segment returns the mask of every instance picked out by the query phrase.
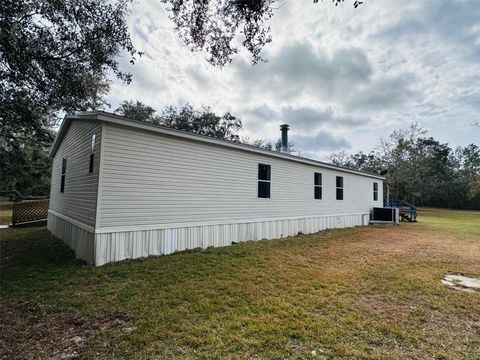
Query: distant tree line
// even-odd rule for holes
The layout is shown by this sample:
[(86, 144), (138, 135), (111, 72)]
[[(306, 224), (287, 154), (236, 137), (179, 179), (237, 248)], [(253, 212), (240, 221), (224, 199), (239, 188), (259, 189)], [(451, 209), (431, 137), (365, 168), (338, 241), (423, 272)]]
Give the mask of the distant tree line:
[(388, 138), (382, 139), (377, 147), (369, 153), (348, 154), (344, 152), (333, 153), (329, 158), (332, 163), (353, 169), (377, 173), (386, 172), (386, 187), (388, 184), (390, 199), (402, 199), (420, 206), (425, 206), (470, 209), (480, 209), (480, 146), (472, 144), (454, 149), (428, 135), (426, 131), (416, 124), (412, 124), (407, 130), (395, 130)]

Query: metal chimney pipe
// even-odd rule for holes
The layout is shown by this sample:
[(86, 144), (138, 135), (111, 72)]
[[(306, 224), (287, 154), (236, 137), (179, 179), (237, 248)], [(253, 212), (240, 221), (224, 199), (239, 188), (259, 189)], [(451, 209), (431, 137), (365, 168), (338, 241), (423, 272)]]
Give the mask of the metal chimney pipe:
[(284, 153), (288, 153), (288, 135), (289, 125), (287, 124), (283, 124), (280, 126), (281, 134), (281, 151)]

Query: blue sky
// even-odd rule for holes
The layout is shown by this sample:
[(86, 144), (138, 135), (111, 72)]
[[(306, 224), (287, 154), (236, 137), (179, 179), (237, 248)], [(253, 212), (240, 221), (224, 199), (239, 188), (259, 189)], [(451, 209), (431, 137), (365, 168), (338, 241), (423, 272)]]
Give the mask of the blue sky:
[(405, 128), (414, 121), (422, 125), (433, 137), (454, 147), (480, 142), (480, 126), (471, 125), (480, 122), (480, 3), (476, 1), (441, 1), (367, 0), (357, 10), (348, 2), (335, 8), (329, 0), (315, 4), (309, 0), (289, 0), (276, 11), (271, 21), (273, 41), (262, 53), (270, 61), (252, 66), (247, 52), (241, 50), (231, 63), (223, 68), (215, 68), (207, 63), (205, 54), (191, 52), (177, 36), (162, 3), (157, 0), (143, 0), (134, 5), (128, 22), (135, 46), (146, 54), (132, 66), (126, 59), (121, 59), (122, 68), (133, 73), (133, 81), (129, 86), (113, 80), (109, 101), (113, 112), (122, 100), (137, 99), (159, 110), (168, 105), (183, 106), (186, 102), (196, 106), (209, 105), (218, 113), (229, 111), (244, 122), (243, 136), (273, 140), (279, 136), (279, 124), (288, 123), (291, 127), (290, 137), (303, 155), (323, 160), (331, 153), (343, 150), (348, 152), (369, 151), (378, 143), (380, 138), (399, 128)]

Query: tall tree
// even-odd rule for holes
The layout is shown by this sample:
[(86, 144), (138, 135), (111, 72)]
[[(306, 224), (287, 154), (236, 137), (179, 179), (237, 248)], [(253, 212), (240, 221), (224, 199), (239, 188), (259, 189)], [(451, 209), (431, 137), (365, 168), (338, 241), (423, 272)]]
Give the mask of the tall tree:
[[(237, 36), (242, 34), (242, 46), (250, 52), (253, 64), (264, 60), (261, 55), (261, 51), (265, 45), (272, 41), (268, 22), (274, 14), (274, 10), (284, 5), (287, 0), (216, 0), (210, 1), (160, 0), (167, 5), (171, 19), (174, 23), (179, 34), (183, 41), (195, 51), (204, 50), (209, 54), (209, 62), (214, 65), (223, 66), (231, 61), (233, 56), (239, 51), (234, 44)], [(362, 1), (352, 1), (355, 8), (362, 4)], [(337, 6), (345, 0), (331, 0)], [(318, 0), (313, 0), (313, 3), (318, 3)]]
[(468, 190), (467, 196), (470, 202), (480, 209), (480, 146), (475, 144), (471, 144), (463, 148), (459, 146), (455, 152), (455, 159), (459, 165), (458, 168), (459, 170), (456, 175), (457, 179), (462, 179), (466, 185)]
[(67, 0), (5, 0), (0, 3), (0, 118), (2, 125), (0, 136), (8, 141), (19, 139), (23, 141), (49, 141), (49, 134), (48, 128), (58, 120), (62, 113), (93, 108), (104, 102), (103, 96), (108, 90), (107, 73), (111, 72), (128, 83), (132, 75), (120, 70), (117, 58), (121, 52), (126, 53), (132, 63), (139, 54), (132, 44), (125, 19), (128, 12), (129, 0), (118, 0), (114, 1), (100, 0), (71, 1)]

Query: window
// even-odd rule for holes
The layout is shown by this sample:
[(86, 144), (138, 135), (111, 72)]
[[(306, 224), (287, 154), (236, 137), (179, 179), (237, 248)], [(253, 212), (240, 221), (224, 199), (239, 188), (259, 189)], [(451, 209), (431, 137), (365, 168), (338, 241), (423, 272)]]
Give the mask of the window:
[(320, 173), (314, 173), (314, 198), (317, 199), (322, 199), (322, 174)]
[(67, 158), (64, 157), (62, 160), (62, 164), (61, 179), (61, 183), (60, 192), (63, 193), (64, 193), (65, 187), (65, 180), (66, 172), (67, 162)]
[(336, 199), (339, 200), (343, 200), (344, 196), (344, 188), (343, 190), (344, 185), (343, 181), (343, 177), (337, 176), (336, 179)]
[(95, 159), (94, 153), (96, 142), (96, 134), (93, 134), (91, 137), (91, 151), (89, 163), (89, 173), (93, 173), (94, 165), (94, 157)]
[(91, 152), (94, 152), (95, 148), (96, 140), (96, 134), (93, 134), (91, 138)]
[(378, 184), (379, 183), (375, 182), (373, 184), (373, 199), (374, 201), (378, 201)]
[(94, 153), (90, 154), (89, 170), (89, 173), (93, 173), (94, 163), (94, 154), (92, 154)]
[(271, 175), (271, 167), (270, 165), (262, 164), (258, 164), (258, 197), (261, 198), (270, 198)]

